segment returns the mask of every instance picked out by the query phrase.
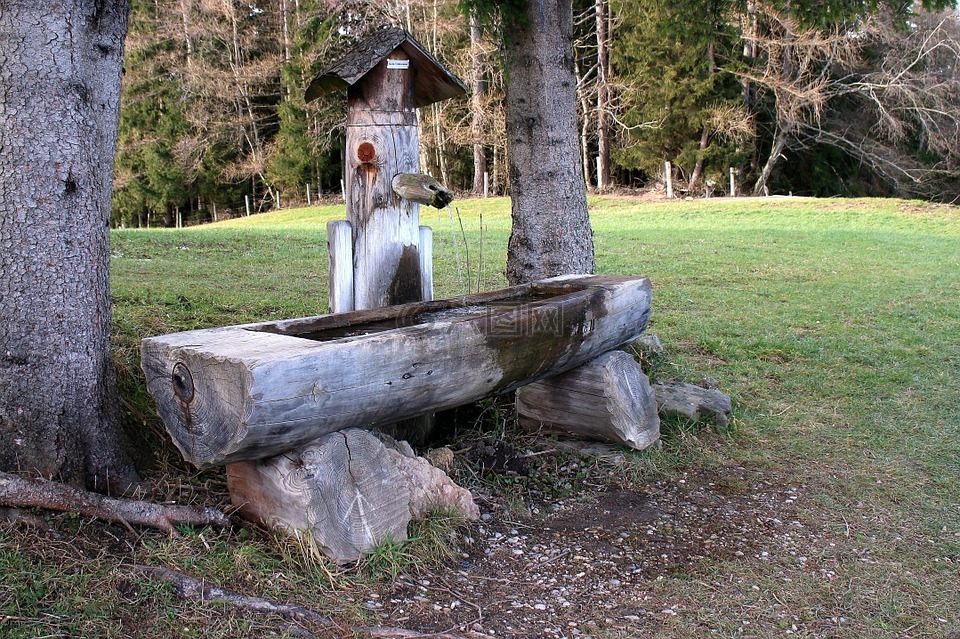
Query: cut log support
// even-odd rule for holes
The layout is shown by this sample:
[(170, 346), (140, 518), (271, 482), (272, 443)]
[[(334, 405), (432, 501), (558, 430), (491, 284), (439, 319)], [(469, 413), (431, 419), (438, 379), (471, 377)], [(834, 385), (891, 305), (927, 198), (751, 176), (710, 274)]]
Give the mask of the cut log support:
[(443, 472), (433, 467), (423, 458), (409, 456), (387, 446), (366, 430), (349, 429), (322, 437), (306, 446), (266, 460), (230, 464), (227, 469), (228, 484), (232, 500), (242, 515), (271, 528), (312, 535), (323, 552), (338, 562), (354, 561), (386, 540), (401, 542), (407, 538), (407, 526), (411, 519), (423, 517), (432, 507), (452, 510), (467, 519), (478, 519), (479, 512), (469, 492), (456, 486)]
[(187, 461), (202, 467), (273, 456), (305, 444), (329, 432), (355, 427), (367, 428), (454, 407), (570, 370), (604, 353), (634, 340), (645, 329), (650, 311), (650, 282), (642, 277), (569, 275), (480, 295), (357, 312), (185, 332), (143, 340), (141, 359), (149, 390), (172, 437)]
[(418, 203), (432, 206), (438, 209), (442, 209), (454, 200), (454, 194), (431, 176), (423, 174), (397, 174), (392, 181), (392, 187), (394, 191), (400, 198)]
[(520, 388), (517, 393), (516, 405), (520, 425), (529, 430), (572, 436), (583, 439), (618, 443), (640, 451), (659, 440), (659, 419), (653, 392), (648, 380), (633, 357), (622, 351), (612, 351), (586, 364), (560, 375), (548, 378)]

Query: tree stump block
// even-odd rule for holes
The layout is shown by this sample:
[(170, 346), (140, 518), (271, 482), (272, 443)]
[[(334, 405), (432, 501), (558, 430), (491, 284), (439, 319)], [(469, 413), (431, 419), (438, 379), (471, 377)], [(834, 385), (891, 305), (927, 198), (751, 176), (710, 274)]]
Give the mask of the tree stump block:
[(227, 466), (228, 486), (232, 500), (243, 516), (269, 528), (300, 534), (310, 533), (322, 551), (336, 561), (342, 563), (354, 561), (388, 539), (398, 543), (407, 539), (407, 523), (435, 508), (452, 511), (468, 519), (478, 519), (479, 512), (469, 492), (457, 486), (441, 471), (432, 467), (424, 458), (412, 457), (388, 446), (368, 431), (350, 429), (326, 435), (302, 447), (268, 459), (235, 463)]
[(653, 393), (648, 380), (635, 360), (623, 351), (612, 351), (568, 372), (527, 385), (518, 390), (516, 404), (520, 425), (529, 430), (537, 430), (587, 439), (618, 443), (639, 450), (654, 444), (659, 438), (659, 419)]

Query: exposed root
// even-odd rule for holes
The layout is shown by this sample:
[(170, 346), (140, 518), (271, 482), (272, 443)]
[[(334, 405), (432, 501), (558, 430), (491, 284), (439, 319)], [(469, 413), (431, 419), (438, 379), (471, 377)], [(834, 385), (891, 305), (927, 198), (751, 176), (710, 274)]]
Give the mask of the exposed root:
[[(293, 622), (312, 622), (327, 628), (340, 627), (328, 618), (312, 610), (293, 604), (276, 603), (263, 598), (244, 595), (212, 585), (202, 580), (166, 567), (139, 565), (133, 565), (135, 570), (172, 584), (181, 598), (203, 602), (212, 600), (222, 603), (226, 603), (247, 611), (263, 614), (274, 614)], [(354, 633), (366, 634), (376, 639), (466, 639), (488, 636), (470, 632), (466, 635), (452, 633), (448, 631), (424, 632), (384, 626), (360, 626), (346, 629)], [(304, 628), (297, 627), (293, 629), (298, 637), (315, 637)]]
[[(166, 567), (139, 565), (133, 565), (134, 569), (166, 582), (172, 584), (181, 598), (203, 602), (212, 600), (222, 603), (227, 603), (240, 609), (261, 614), (276, 614), (289, 621), (301, 622), (308, 621), (327, 627), (335, 626), (334, 622), (314, 611), (294, 604), (277, 603), (263, 598), (245, 595), (211, 585), (205, 581)], [(310, 632), (298, 627), (296, 634), (303, 637), (315, 637)]]
[(354, 631), (367, 634), (376, 639), (468, 639), (478, 637), (488, 638), (488, 635), (483, 635), (471, 632), (467, 635), (457, 634), (453, 634), (447, 631), (431, 632), (422, 632), (391, 627), (377, 626), (375, 627), (357, 627), (353, 629)]
[(19, 508), (36, 507), (65, 512), (71, 512), (121, 524), (133, 533), (132, 525), (148, 526), (173, 534), (177, 524), (206, 525), (222, 527), (229, 527), (229, 518), (222, 512), (216, 509), (177, 505), (165, 505), (136, 500), (113, 498), (77, 489), (61, 483), (40, 479), (31, 479), (0, 472), (0, 505)]

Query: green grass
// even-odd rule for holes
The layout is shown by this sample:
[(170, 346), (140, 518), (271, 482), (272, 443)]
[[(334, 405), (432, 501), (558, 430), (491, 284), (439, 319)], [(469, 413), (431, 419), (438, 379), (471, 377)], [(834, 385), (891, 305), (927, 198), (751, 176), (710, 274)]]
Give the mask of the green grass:
[[(850, 623), (825, 636), (863, 637), (942, 636), (960, 625), (960, 358), (960, 212), (955, 208), (906, 201), (786, 199), (644, 203), (631, 198), (591, 198), (598, 272), (649, 275), (655, 288), (651, 328), (668, 348), (668, 358), (657, 366), (655, 376), (695, 380), (704, 375), (714, 376), (735, 399), (735, 427), (724, 435), (675, 432), (669, 451), (637, 458), (638, 478), (676, 466), (742, 465), (777, 480), (807, 486), (815, 496), (803, 513), (837, 542), (818, 549), (818, 561), (834, 562), (836, 578), (829, 582), (746, 559), (702, 563), (694, 576), (674, 575), (651, 586), (655, 594), (706, 602), (722, 596), (724, 602), (699, 606), (695, 614), (678, 616), (658, 630), (664, 636), (700, 637), (704, 628), (720, 628), (719, 636), (736, 635), (743, 619), (752, 620), (752, 636), (782, 636), (793, 617), (840, 610)], [(117, 369), (133, 432), (155, 450), (156, 471), (182, 471), (144, 392), (136, 348), (141, 337), (192, 328), (323, 313), (327, 304), (325, 222), (343, 216), (343, 207), (329, 206), (265, 214), (186, 230), (114, 231), (112, 273)], [(204, 571), (229, 586), (244, 578), (270, 596), (291, 594), (272, 590), (270, 574), (285, 573), (292, 588), (356, 588), (368, 578), (358, 573), (339, 583), (307, 550), (280, 547), (255, 533), (253, 545), (228, 536), (157, 543), (136, 551), (147, 559)], [(19, 548), (12, 533), (0, 531), (3, 615), (35, 619), (50, 611), (72, 617), (68, 631), (81, 635), (85, 618), (123, 619), (125, 612), (91, 593), (120, 579), (109, 565), (76, 560), (69, 587), (43, 585), (62, 569), (52, 558)], [(508, 199), (455, 202), (460, 265), (455, 259), (448, 212), (423, 209), (421, 223), (434, 227), (436, 297), (502, 287), (510, 220)], [(184, 610), (167, 589), (157, 585), (133, 597), (149, 610)], [(369, 561), (391, 572), (407, 565), (406, 549), (385, 548)], [(149, 629), (164, 634), (166, 622), (152, 621)], [(31, 636), (31, 626), (19, 625), (20, 636)]]

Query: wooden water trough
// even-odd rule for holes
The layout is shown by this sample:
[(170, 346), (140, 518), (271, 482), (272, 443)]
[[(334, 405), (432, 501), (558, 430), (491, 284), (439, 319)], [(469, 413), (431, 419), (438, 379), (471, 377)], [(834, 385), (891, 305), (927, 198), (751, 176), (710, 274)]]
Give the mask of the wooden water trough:
[(644, 277), (567, 275), (498, 291), (450, 299), (288, 320), (190, 331), (145, 339), (142, 344), (142, 365), (159, 413), (185, 459), (200, 467), (271, 457), (307, 443), (327, 433), (354, 427), (369, 428), (469, 403), (489, 395), (509, 391), (539, 379), (567, 371), (637, 338), (645, 328), (650, 314), (650, 282)]

